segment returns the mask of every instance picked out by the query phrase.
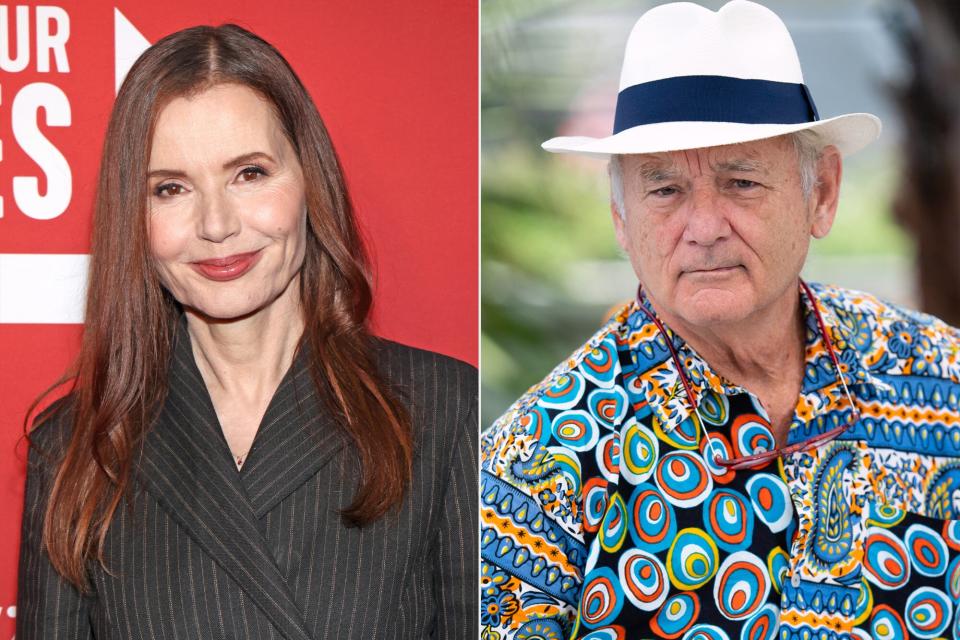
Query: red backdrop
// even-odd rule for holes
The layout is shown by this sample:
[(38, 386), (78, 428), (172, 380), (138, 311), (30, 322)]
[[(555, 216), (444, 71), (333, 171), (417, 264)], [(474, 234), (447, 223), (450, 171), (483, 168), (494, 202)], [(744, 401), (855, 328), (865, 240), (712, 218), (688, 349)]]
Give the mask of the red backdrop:
[(105, 127), (115, 92), (115, 64), (136, 45), (138, 31), (151, 44), (168, 33), (191, 25), (235, 22), (263, 36), (284, 54), (309, 88), (339, 151), (376, 267), (374, 330), (387, 337), (477, 363), (477, 104), (477, 3), (435, 0), (359, 2), (274, 2), (227, 0), (149, 2), (76, 0), (56, 3), (0, 3), (0, 365), (0, 613), (0, 640), (14, 636), (17, 555), (25, 452), (20, 440), (23, 414), (31, 399), (63, 372), (79, 344), (73, 281), (62, 281), (63, 256), (73, 256), (73, 272), (87, 254), (93, 187)]

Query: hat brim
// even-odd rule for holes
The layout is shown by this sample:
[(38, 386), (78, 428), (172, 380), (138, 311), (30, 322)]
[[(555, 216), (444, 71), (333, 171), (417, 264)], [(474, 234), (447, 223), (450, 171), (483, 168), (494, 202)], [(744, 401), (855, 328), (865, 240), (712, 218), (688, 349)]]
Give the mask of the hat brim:
[(867, 113), (853, 113), (819, 121), (795, 124), (747, 124), (723, 122), (669, 122), (641, 125), (604, 138), (577, 136), (555, 137), (543, 143), (541, 148), (554, 153), (569, 153), (604, 158), (617, 154), (647, 154), (735, 144), (769, 138), (805, 130), (817, 131), (825, 144), (835, 145), (843, 155), (849, 155), (863, 148), (878, 138), (881, 130), (881, 123), (878, 117)]

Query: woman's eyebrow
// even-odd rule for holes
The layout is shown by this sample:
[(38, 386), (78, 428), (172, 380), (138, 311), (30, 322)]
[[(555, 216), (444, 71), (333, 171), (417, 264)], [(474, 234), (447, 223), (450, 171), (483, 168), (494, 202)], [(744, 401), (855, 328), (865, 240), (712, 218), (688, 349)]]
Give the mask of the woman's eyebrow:
[[(275, 159), (268, 153), (261, 151), (255, 151), (242, 154), (231, 159), (224, 163), (221, 167), (225, 170), (259, 159), (263, 159), (275, 163)], [(156, 177), (179, 178), (184, 178), (188, 176), (183, 170), (175, 169), (157, 169), (150, 171), (147, 175), (148, 179)]]
[(223, 169), (229, 169), (252, 161), (258, 159), (265, 159), (271, 162), (276, 163), (275, 159), (268, 153), (260, 151), (255, 151), (240, 155), (228, 161), (223, 164)]

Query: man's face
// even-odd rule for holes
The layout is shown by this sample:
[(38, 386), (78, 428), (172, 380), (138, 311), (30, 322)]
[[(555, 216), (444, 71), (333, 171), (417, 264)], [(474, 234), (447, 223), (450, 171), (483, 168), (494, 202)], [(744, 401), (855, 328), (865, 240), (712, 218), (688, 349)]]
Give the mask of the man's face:
[(812, 237), (824, 237), (832, 224), (840, 175), (840, 158), (834, 147), (827, 147), (818, 165), (818, 176), (821, 182), (807, 200), (802, 192), (797, 154), (791, 138), (784, 136), (755, 142), (657, 154), (621, 156), (625, 210), (623, 219), (613, 212), (617, 235), (648, 295), (659, 309), (695, 327), (708, 328), (720, 324), (741, 322), (793, 294)]

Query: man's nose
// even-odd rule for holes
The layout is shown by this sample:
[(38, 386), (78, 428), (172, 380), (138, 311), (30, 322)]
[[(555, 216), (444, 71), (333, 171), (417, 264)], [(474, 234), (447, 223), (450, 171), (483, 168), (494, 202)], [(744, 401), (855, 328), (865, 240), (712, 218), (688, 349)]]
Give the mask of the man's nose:
[(722, 196), (713, 186), (696, 186), (693, 190), (687, 204), (687, 219), (684, 231), (684, 240), (698, 244), (708, 246), (728, 236), (731, 231), (728, 216)]
[(224, 194), (216, 193), (203, 194), (199, 200), (199, 213), (200, 235), (203, 239), (216, 243), (221, 243), (233, 235), (237, 234), (240, 230), (240, 219), (235, 207)]

